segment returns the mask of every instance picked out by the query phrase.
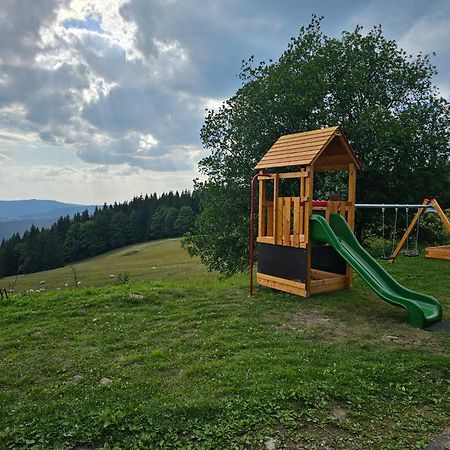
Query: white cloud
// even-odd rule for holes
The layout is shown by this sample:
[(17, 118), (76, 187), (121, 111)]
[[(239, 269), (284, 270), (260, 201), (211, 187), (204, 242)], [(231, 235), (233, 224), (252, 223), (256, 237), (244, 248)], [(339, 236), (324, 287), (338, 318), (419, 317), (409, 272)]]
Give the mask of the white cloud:
[[(170, 172), (155, 172), (125, 165), (110, 166), (106, 165), (90, 165), (86, 164), (75, 168), (71, 166), (52, 166), (40, 165), (31, 168), (4, 164), (0, 164), (0, 190), (2, 199), (17, 199), (33, 196), (33, 198), (51, 198), (56, 200), (79, 203), (81, 199), (88, 204), (97, 204), (118, 202), (128, 200), (134, 196), (151, 192), (161, 193), (168, 190), (167, 179), (171, 177), (171, 189), (180, 190), (192, 187), (192, 172), (178, 172), (176, 177), (172, 177)], [(28, 188), (28, 196), (23, 196), (24, 188)], [(13, 182), (18, 179), (22, 180), (20, 184)]]
[[(95, 191), (95, 196), (131, 195), (144, 179), (142, 192), (180, 187), (190, 187), (192, 178), (197, 177), (196, 164), (205, 151), (200, 148), (199, 133), (206, 109), (216, 109), (241, 85), (236, 76), (242, 60), (254, 53), (257, 59), (277, 58), (300, 26), (306, 24), (313, 12), (327, 15), (326, 23), (331, 23), (339, 30), (351, 28), (357, 22), (370, 26), (382, 22), (389, 36), (397, 39), (410, 52), (438, 50), (436, 62), (441, 73), (438, 81), (442, 92), (448, 95), (450, 82), (449, 25), (450, 7), (442, 0), (432, 0), (427, 10), (420, 9), (413, 1), (409, 8), (401, 1), (386, 8), (387, 0), (373, 0), (363, 3), (347, 0), (345, 11), (335, 2), (327, 0), (323, 2), (284, 0), (276, 4), (269, 1), (209, 0), (43, 0), (26, 2), (27, 7), (19, 7), (17, 0), (2, 0), (0, 14), (0, 153), (11, 159), (3, 159), (0, 168), (11, 165), (18, 176), (3, 185), (2, 192), (24, 193), (44, 188), (55, 194), (88, 195), (88, 189)], [(63, 187), (65, 180), (82, 185), (76, 193)], [(115, 189), (114, 181), (118, 176), (124, 189)]]
[(120, 12), (121, 8), (128, 2), (125, 0), (72, 0), (68, 6), (59, 10), (58, 15), (57, 22), (62, 23), (67, 20), (72, 19), (84, 20), (89, 17), (97, 18), (101, 23), (101, 27), (109, 37), (110, 41), (123, 49), (128, 60), (132, 60), (142, 58), (141, 54), (135, 47), (135, 36), (137, 28), (133, 22), (125, 21)]
[[(76, 147), (78, 156), (85, 162), (111, 164), (128, 164), (158, 171), (193, 169), (194, 165), (190, 157), (179, 158), (178, 154), (199, 144), (196, 138), (202, 112), (200, 108), (193, 112), (190, 104), (183, 103), (178, 94), (165, 86), (180, 71), (180, 65), (189, 63), (187, 55), (178, 41), (153, 39), (155, 54), (146, 58), (138, 57), (141, 53), (134, 46), (135, 25), (125, 20), (120, 13), (124, 1), (106, 2), (90, 2), (72, 1), (69, 6), (60, 9), (54, 22), (46, 23), (35, 31), (40, 37), (39, 44), (35, 50), (34, 62), (29, 66), (5, 66), (6, 74), (1, 79), (6, 88), (0, 97), (3, 116), (9, 115), (7, 134), (18, 136), (19, 130), (28, 129), (38, 145), (39, 141), (62, 146)], [(91, 20), (97, 20), (102, 32), (82, 28), (84, 21)], [(151, 155), (143, 154), (158, 143), (162, 144)], [(184, 134), (185, 142), (181, 136), (185, 127), (196, 131)]]
[(426, 53), (430, 54), (437, 52), (436, 56), (433, 59), (433, 63), (436, 64), (439, 72), (436, 81), (442, 96), (449, 99), (450, 89), (450, 46), (441, 44), (445, 42), (450, 42), (450, 15), (442, 15), (442, 10), (438, 13), (431, 12), (431, 14), (421, 18), (412, 24), (412, 26), (402, 35), (398, 41), (400, 47), (404, 48), (410, 54)]
[(414, 56), (420, 53), (429, 54), (437, 53), (432, 58), (432, 63), (437, 66), (438, 74), (435, 78), (435, 82), (444, 97), (449, 98), (450, 90), (450, 48), (447, 44), (450, 40), (450, 3), (445, 0), (429, 0), (425, 9), (421, 2), (410, 2), (404, 1), (389, 3), (389, 15), (385, 7), (387, 0), (375, 0), (366, 3), (347, 20), (346, 26), (351, 28), (356, 24), (363, 25), (367, 31), (375, 25), (382, 24), (383, 30), (386, 36), (397, 41), (399, 47)]

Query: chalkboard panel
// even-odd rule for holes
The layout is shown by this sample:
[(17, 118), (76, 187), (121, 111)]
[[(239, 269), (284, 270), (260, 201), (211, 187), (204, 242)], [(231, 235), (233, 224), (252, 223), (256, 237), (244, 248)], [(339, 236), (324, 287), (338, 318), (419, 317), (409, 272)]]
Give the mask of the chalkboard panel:
[(312, 246), (312, 257), (311, 265), (313, 269), (321, 270), (338, 274), (346, 274), (346, 261), (331, 247), (327, 245), (323, 246)]
[(307, 272), (307, 255), (306, 250), (307, 249), (260, 243), (262, 244), (258, 244), (258, 272), (264, 274), (291, 280), (306, 282)]

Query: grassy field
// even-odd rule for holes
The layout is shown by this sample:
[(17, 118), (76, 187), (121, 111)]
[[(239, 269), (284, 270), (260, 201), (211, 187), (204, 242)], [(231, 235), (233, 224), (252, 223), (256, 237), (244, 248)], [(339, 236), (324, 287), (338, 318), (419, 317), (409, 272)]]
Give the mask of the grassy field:
[[(80, 279), (95, 285), (120, 270), (129, 272), (132, 278), (154, 277), (152, 281), (42, 293), (18, 294), (0, 304), (0, 448), (75, 449), (115, 448), (262, 449), (274, 444), (276, 449), (422, 449), (450, 424), (450, 335), (413, 329), (405, 324), (405, 313), (382, 302), (357, 278), (353, 289), (304, 299), (259, 287), (253, 298), (247, 298), (248, 278), (240, 275), (223, 281), (205, 271), (196, 260), (171, 260), (164, 251), (162, 268), (156, 277), (148, 267), (160, 267), (156, 257), (148, 264), (106, 267), (105, 262), (128, 257), (118, 251), (85, 263), (97, 265), (101, 274), (94, 273), (92, 267)], [(447, 261), (403, 258), (388, 268), (405, 286), (434, 295), (443, 305), (445, 319), (450, 320), (450, 265)], [(175, 255), (181, 252), (176, 241), (169, 241)], [(155, 252), (166, 244), (154, 243)], [(144, 258), (138, 251), (129, 258)], [(32, 283), (45, 278), (41, 273)], [(55, 286), (64, 281), (55, 277)]]
[(18, 277), (6, 277), (0, 280), (0, 288), (7, 288), (14, 285), (15, 290), (21, 292), (31, 289), (36, 290), (44, 287), (49, 290), (74, 288), (75, 281), (72, 266), (76, 271), (77, 279), (82, 287), (113, 285), (119, 283), (125, 276), (131, 281), (158, 279), (184, 279), (194, 276), (207, 274), (207, 270), (201, 264), (197, 258), (192, 258), (181, 248), (179, 239), (169, 239), (136, 244), (111, 251), (102, 255), (61, 268), (32, 274), (22, 275)]

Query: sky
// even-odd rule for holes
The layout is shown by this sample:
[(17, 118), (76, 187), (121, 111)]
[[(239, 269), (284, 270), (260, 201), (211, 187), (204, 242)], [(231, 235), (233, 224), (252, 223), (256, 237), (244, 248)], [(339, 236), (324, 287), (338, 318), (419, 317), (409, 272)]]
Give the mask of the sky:
[(344, 30), (352, 31), (358, 23), (367, 31), (380, 23), (387, 38), (396, 40), (401, 48), (412, 54), (437, 52), (432, 60), (439, 72), (434, 81), (446, 99), (450, 94), (450, 3), (446, 0), (323, 0), (0, 0), (0, 200), (37, 198), (87, 204), (121, 202), (141, 194), (193, 188), (193, 178), (198, 177), (197, 164), (208, 152), (202, 148), (199, 136), (206, 109), (216, 109), (240, 87), (238, 76), (242, 60), (254, 55), (256, 60), (276, 60), (286, 48), (291, 36), (297, 36), (300, 27), (309, 23), (313, 14), (325, 17), (322, 27), (327, 35), (338, 37)]

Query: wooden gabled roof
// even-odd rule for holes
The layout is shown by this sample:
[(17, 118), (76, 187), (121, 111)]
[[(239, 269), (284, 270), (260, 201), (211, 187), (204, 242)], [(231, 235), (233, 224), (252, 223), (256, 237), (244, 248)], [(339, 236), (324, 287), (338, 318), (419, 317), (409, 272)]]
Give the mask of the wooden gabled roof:
[(295, 166), (314, 165), (316, 169), (320, 171), (329, 170), (338, 170), (347, 169), (349, 163), (354, 163), (357, 169), (361, 169), (361, 165), (339, 126), (281, 136), (268, 151), (256, 166), (255, 169), (260, 169)]

